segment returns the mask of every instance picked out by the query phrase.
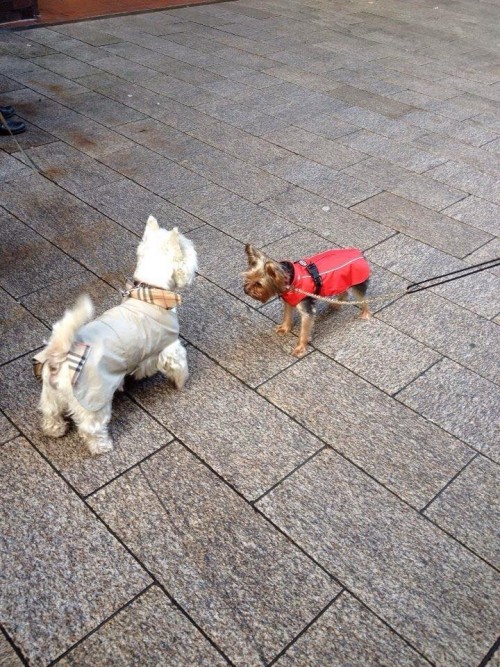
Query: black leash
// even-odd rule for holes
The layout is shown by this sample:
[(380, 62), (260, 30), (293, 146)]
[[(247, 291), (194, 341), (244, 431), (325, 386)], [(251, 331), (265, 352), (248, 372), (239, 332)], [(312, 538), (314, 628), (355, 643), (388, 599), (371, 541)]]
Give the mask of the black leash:
[[(443, 274), (417, 282), (412, 283), (406, 287), (406, 293), (411, 294), (421, 291), (462, 278), (487, 270), (500, 266), (500, 257), (473, 265), (471, 265), (462, 269)], [(446, 280), (441, 280), (439, 279), (446, 278)], [(449, 276), (455, 276), (450, 278)]]
[(295, 287), (291, 288), (296, 292), (320, 301), (340, 306), (351, 305), (364, 305), (379, 301), (386, 301), (409, 294), (413, 294), (422, 291), (490, 269), (500, 267), (500, 257), (477, 264), (468, 266), (462, 269), (443, 274), (417, 282), (412, 283), (402, 290), (386, 293), (365, 299), (353, 301), (348, 301), (337, 298), (325, 297)]

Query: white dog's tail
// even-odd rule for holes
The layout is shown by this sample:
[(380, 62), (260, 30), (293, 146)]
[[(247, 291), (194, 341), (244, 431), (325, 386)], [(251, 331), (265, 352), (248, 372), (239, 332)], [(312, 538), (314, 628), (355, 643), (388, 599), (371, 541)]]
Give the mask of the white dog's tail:
[(77, 331), (81, 327), (93, 317), (94, 308), (91, 300), (88, 295), (83, 295), (78, 298), (73, 308), (66, 310), (61, 320), (60, 320), (53, 325), (53, 332), (49, 340), (46, 350), (49, 372), (50, 370), (50, 381), (54, 380), (58, 373), (60, 368), (72, 346)]

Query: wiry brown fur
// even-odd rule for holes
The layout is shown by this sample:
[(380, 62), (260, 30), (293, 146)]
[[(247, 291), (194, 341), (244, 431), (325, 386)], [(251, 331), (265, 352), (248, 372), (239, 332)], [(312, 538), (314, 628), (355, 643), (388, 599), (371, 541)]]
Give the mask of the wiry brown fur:
[[(288, 284), (288, 276), (281, 264), (273, 260), (248, 243), (245, 248), (248, 259), (249, 267), (247, 271), (243, 273), (244, 283), (244, 292), (253, 299), (265, 303), (274, 296), (278, 296), (287, 290)], [(301, 323), (298, 343), (293, 352), (294, 356), (301, 357), (306, 353), (307, 345), (311, 340), (316, 311), (314, 298), (306, 297), (297, 306), (301, 319)], [(285, 301), (283, 322), (276, 329), (277, 334), (286, 335), (291, 331), (293, 324), (293, 307)], [(366, 291), (368, 281), (351, 288), (358, 298), (363, 298)], [(362, 307), (361, 318), (368, 319), (370, 315), (367, 304)], [(347, 300), (347, 291), (336, 296), (337, 300)], [(334, 309), (340, 308), (334, 305)]]
[(245, 248), (249, 264), (249, 269), (243, 274), (244, 278), (244, 290), (247, 295), (265, 304), (271, 298), (284, 292), (287, 286), (287, 277), (280, 264), (267, 257), (260, 251), (247, 244)]

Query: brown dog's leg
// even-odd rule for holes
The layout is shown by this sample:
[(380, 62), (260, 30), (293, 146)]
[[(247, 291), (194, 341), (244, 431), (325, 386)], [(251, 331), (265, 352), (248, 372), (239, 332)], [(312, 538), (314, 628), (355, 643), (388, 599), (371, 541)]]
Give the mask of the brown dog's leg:
[[(352, 290), (357, 300), (363, 300), (365, 297), (367, 289), (368, 289), (369, 279), (364, 282), (352, 287)], [(371, 318), (371, 313), (368, 304), (365, 302), (361, 307), (360, 318), (367, 320)]]
[[(338, 301), (346, 301), (348, 297), (348, 295), (347, 290), (343, 292), (338, 294), (333, 298)], [(333, 304), (330, 306), (333, 310), (337, 311), (341, 309), (343, 307), (339, 304)]]
[(285, 301), (284, 303), (284, 309), (283, 320), (282, 324), (275, 329), (278, 334), (283, 335), (287, 334), (291, 331), (293, 324), (293, 307)]
[(301, 317), (301, 324), (298, 343), (293, 352), (293, 355), (300, 358), (306, 354), (307, 345), (311, 339), (314, 325), (315, 315), (315, 307), (313, 299), (309, 298), (306, 298), (298, 304), (297, 308)]

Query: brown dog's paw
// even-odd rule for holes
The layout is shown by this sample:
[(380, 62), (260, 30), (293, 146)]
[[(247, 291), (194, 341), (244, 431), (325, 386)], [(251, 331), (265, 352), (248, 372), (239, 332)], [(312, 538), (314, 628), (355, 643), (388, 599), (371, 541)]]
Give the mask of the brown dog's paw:
[(306, 346), (299, 344), (298, 344), (293, 351), (293, 356), (299, 358), (303, 357), (306, 354), (307, 350)]
[(291, 332), (291, 327), (281, 324), (283, 325), (280, 325), (275, 328), (275, 332), (280, 335), (285, 335)]

